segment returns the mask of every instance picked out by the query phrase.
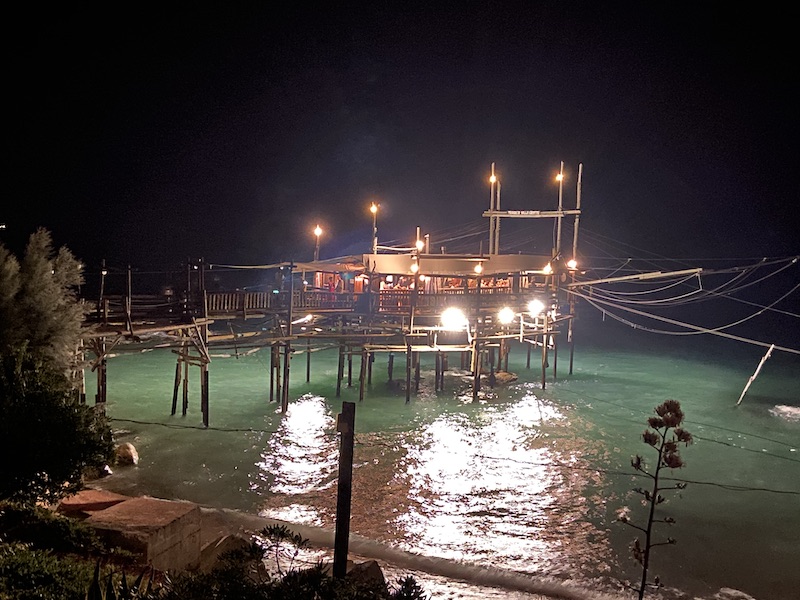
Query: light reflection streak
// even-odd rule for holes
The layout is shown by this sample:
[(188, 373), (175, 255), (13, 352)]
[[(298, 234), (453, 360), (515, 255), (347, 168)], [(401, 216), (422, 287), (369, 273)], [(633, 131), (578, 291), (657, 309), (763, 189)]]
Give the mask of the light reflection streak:
[[(404, 464), (406, 477), (410, 483), (408, 512), (397, 517), (397, 522), (406, 534), (407, 547), (453, 559), (501, 554), (525, 559), (527, 564), (554, 561), (559, 553), (557, 548), (535, 533), (546, 528), (549, 508), (558, 501), (559, 474), (551, 465), (554, 456), (551, 449), (537, 444), (534, 428), (544, 421), (564, 418), (554, 406), (546, 405), (530, 394), (514, 405), (501, 408), (486, 407), (471, 419), (465, 414), (442, 415), (423, 429), (418, 444), (409, 448)], [(487, 457), (513, 457), (514, 461), (498, 461)]]
[(265, 498), (281, 499), (273, 506), (265, 506), (262, 514), (308, 524), (318, 524), (322, 521), (316, 509), (300, 504), (287, 502), (286, 497), (298, 497), (329, 488), (336, 475), (338, 464), (338, 438), (332, 434), (335, 424), (323, 398), (309, 395), (289, 404), (288, 410), (282, 417), (278, 431), (270, 437), (256, 465), (256, 472), (250, 489), (259, 490)]

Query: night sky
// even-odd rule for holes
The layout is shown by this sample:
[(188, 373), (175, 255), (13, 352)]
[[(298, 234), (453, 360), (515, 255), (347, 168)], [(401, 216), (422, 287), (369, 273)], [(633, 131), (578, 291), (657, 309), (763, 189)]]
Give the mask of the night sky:
[[(371, 231), (370, 201), (380, 201), (379, 238), (411, 242), (417, 226), (430, 233), (480, 220), (489, 200), (488, 173), (493, 161), (501, 178), (503, 209), (555, 209), (557, 201), (556, 171), (565, 161), (565, 206), (574, 206), (576, 166), (583, 163), (582, 228), (662, 256), (688, 259), (773, 257), (800, 254), (798, 195), (798, 90), (789, 7), (700, 3), (436, 2), (436, 10), (411, 3), (282, 4), (256, 8), (249, 4), (122, 5), (89, 10), (79, 3), (51, 9), (22, 9), (7, 19), (6, 123), (11, 131), (0, 240), (17, 253), (36, 227), (45, 227), (92, 270), (103, 260), (140, 269), (172, 267), (191, 257), (222, 264), (261, 264), (284, 259), (309, 260), (313, 252), (313, 226), (323, 226), (322, 258), (369, 249)], [(538, 240), (525, 250), (544, 250), (550, 242)]]

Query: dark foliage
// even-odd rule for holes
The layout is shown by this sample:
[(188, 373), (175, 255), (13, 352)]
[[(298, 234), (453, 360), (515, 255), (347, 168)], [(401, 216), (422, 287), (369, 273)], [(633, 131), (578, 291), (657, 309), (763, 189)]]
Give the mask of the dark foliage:
[(77, 403), (70, 390), (66, 376), (28, 354), (23, 352), (0, 357), (0, 414), (4, 415), (0, 423), (0, 472), (4, 473), (0, 481), (0, 499), (32, 503), (39, 502), (53, 503), (81, 488), (83, 472), (88, 468), (101, 468), (112, 460), (114, 448), (113, 438), (106, 419), (92, 407)]

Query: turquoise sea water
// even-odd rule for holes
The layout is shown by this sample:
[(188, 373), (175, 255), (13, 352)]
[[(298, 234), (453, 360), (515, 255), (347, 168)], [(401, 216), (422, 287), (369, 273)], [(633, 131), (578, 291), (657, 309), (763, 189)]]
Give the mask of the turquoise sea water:
[[(433, 356), (423, 356), (421, 388), (406, 405), (404, 389), (387, 382), (387, 355), (377, 355), (365, 400), (358, 402), (358, 362), (354, 359), (352, 388), (345, 379), (340, 398), (335, 397), (337, 353), (334, 349), (311, 353), (311, 381), (306, 382), (306, 355), (299, 353), (292, 360), (290, 409), (284, 415), (269, 399), (269, 352), (262, 350), (237, 358), (232, 350), (217, 350), (210, 366), (210, 429), (201, 429), (198, 369), (192, 369), (189, 414), (170, 416), (176, 356), (167, 348), (138, 353), (133, 346), (108, 361), (109, 407), (119, 441), (132, 441), (141, 456), (138, 467), (121, 468), (100, 484), (115, 491), (181, 499), (332, 529), (335, 519), (338, 452), (335, 419), (343, 401), (357, 402), (351, 533), (428, 557), (460, 561), (489, 568), (580, 582), (588, 588), (622, 595), (618, 581), (640, 577), (627, 547), (637, 532), (614, 519), (619, 508), (629, 506), (634, 522), (644, 520), (644, 509), (630, 489), (647, 483), (634, 477), (629, 460), (637, 453), (650, 460), (653, 451), (640, 440), (648, 416), (665, 398), (680, 400), (696, 443), (680, 450), (687, 466), (666, 475), (691, 482), (684, 491), (670, 492), (661, 512), (677, 522), (657, 528), (660, 538), (675, 537), (677, 545), (655, 548), (651, 573), (662, 577), (668, 598), (712, 598), (722, 587), (740, 590), (759, 600), (797, 599), (800, 573), (800, 356), (777, 352), (767, 361), (739, 407), (736, 400), (764, 354), (763, 348), (715, 338), (664, 338), (603, 323), (577, 329), (573, 375), (568, 374), (569, 354), (561, 348), (556, 381), (550, 369), (544, 390), (536, 351), (527, 370), (525, 348), (514, 346), (508, 366), (519, 380), (502, 388), (483, 387), (479, 400), (473, 403), (469, 379), (452, 354), (444, 391), (434, 391)], [(395, 377), (404, 377), (404, 356), (395, 360)], [(92, 376), (88, 376), (88, 396), (93, 396)]]

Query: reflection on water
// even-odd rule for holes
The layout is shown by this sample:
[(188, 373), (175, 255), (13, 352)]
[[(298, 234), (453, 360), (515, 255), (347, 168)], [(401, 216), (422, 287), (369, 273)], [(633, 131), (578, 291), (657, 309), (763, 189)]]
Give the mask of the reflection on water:
[(269, 511), (269, 516), (289, 521), (318, 525), (325, 522), (312, 506), (305, 506), (292, 501), (296, 497), (315, 494), (328, 488), (334, 480), (338, 471), (338, 452), (337, 439), (331, 433), (335, 423), (322, 397), (307, 395), (289, 405), (276, 433), (269, 438), (257, 463), (250, 489), (257, 493), (283, 499), (283, 503)]
[[(550, 575), (575, 573), (590, 554), (594, 574), (607, 569), (609, 546), (605, 532), (586, 518), (599, 515), (602, 494), (593, 491), (604, 484), (592, 470), (563, 468), (582, 464), (582, 455), (590, 451), (591, 441), (570, 435), (575, 426), (560, 408), (523, 385), (521, 398), (513, 403), (494, 401), (430, 416), (412, 430), (358, 434), (354, 465), (351, 533), (392, 543), (397, 547), (422, 554), (532, 572), (546, 571)], [(277, 433), (271, 437), (261, 456), (253, 487), (264, 493), (261, 515), (311, 525), (333, 526), (335, 517), (336, 438), (333, 434), (334, 420), (319, 397), (305, 397), (291, 406)]]

